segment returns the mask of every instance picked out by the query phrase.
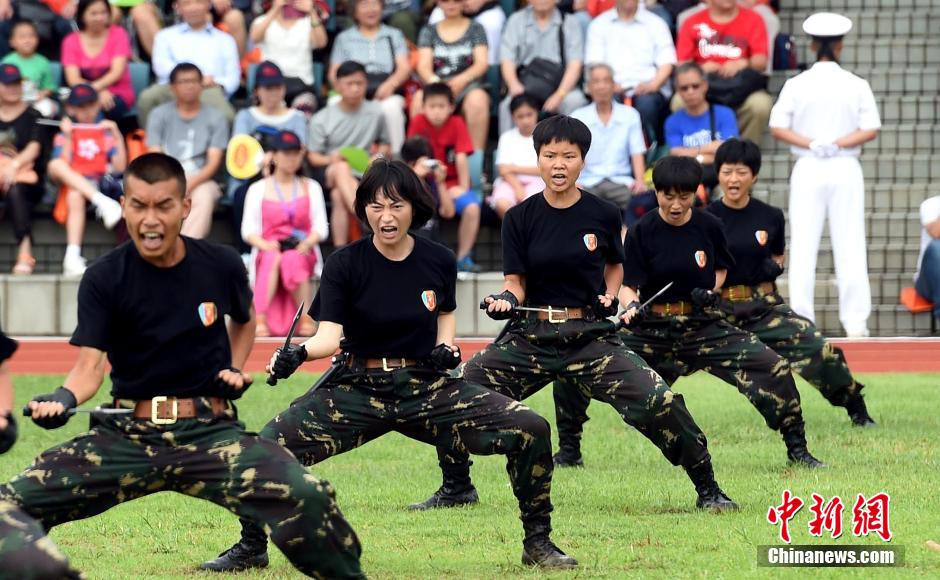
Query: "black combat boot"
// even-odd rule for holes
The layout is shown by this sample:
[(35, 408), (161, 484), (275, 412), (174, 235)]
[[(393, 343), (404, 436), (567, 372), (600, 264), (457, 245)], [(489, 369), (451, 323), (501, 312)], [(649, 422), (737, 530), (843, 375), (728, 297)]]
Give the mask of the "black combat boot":
[(466, 463), (452, 464), (441, 462), (443, 481), (441, 487), (428, 498), (422, 502), (409, 505), (408, 510), (423, 510), (439, 508), (449, 508), (475, 504), (479, 502), (479, 497), (477, 491), (473, 485), (470, 477), (469, 468), (472, 462), (468, 460)]
[(740, 507), (722, 491), (715, 480), (710, 458), (706, 458), (692, 467), (687, 467), (686, 471), (694, 485), (698, 496), (696, 503), (697, 508), (720, 512), (721, 511), (736, 510)]
[(529, 523), (524, 521), (525, 537), (523, 542), (522, 563), (529, 566), (537, 566), (542, 568), (563, 569), (571, 569), (579, 567), (576, 559), (567, 555), (556, 546), (550, 539), (550, 524), (546, 523), (533, 524), (530, 519)]
[(199, 567), (203, 570), (221, 572), (234, 572), (257, 568), (264, 568), (268, 566), (269, 562), (267, 551), (267, 537), (263, 529), (255, 523), (242, 519), (242, 531), (240, 541), (224, 552), (220, 554), (218, 558), (204, 563)]
[(787, 454), (790, 465), (798, 465), (809, 468), (824, 468), (828, 466), (817, 459), (808, 451), (804, 424), (800, 422), (780, 429), (787, 448)]
[(559, 450), (553, 457), (553, 462), (555, 466), (560, 468), (573, 467), (583, 467), (584, 465), (579, 443), (577, 441), (572, 444), (564, 442), (560, 443)]
[(845, 407), (851, 420), (853, 425), (865, 428), (877, 426), (876, 422), (870, 417), (863, 397), (859, 392), (845, 403)]

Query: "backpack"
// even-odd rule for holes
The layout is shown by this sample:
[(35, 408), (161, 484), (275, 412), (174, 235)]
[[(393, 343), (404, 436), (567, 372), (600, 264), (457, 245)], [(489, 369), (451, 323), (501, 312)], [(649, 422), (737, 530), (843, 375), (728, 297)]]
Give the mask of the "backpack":
[(791, 35), (781, 33), (776, 36), (774, 43), (773, 70), (794, 70), (798, 68), (796, 49), (793, 42)]

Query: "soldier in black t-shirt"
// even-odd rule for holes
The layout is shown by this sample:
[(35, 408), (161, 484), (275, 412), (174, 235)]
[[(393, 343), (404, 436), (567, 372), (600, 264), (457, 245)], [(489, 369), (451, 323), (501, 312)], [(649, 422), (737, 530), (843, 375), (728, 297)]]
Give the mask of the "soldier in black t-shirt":
[[(280, 443), (308, 465), (352, 449), (392, 431), (460, 453), (505, 454), (510, 481), (520, 507), (524, 530), (522, 563), (550, 568), (575, 568), (578, 562), (558, 549), (550, 540), (552, 462), (549, 426), (546, 420), (516, 401), (448, 374), (460, 363), (459, 349), (454, 345), (457, 267), (455, 254), (442, 245), (414, 234), (434, 213), (433, 201), (415, 173), (405, 163), (375, 160), (364, 176), (356, 192), (355, 210), (358, 217), (369, 224), (373, 234), (334, 252), (324, 265), (318, 297), (310, 313), (319, 323), (315, 337), (276, 352), (269, 367), (276, 378), (287, 378), (305, 361), (328, 357), (341, 348), (327, 377), (267, 424), (260, 434)], [(219, 571), (243, 569), (267, 550), (264, 530), (244, 519), (242, 539), (216, 561), (206, 563), (203, 568)]]
[(31, 466), (0, 488), (0, 499), (15, 503), (46, 528), (98, 514), (118, 504), (159, 491), (175, 491), (214, 502), (240, 516), (269, 526), (274, 541), (297, 568), (309, 575), (343, 578), (361, 578), (359, 541), (337, 507), (332, 486), (311, 476), (292, 455), (273, 441), (246, 432), (232, 403), (251, 384), (251, 377), (236, 368), (245, 362), (254, 340), (254, 316), (247, 274), (239, 257), (231, 248), (179, 236), (182, 223), (189, 212), (191, 200), (185, 196), (186, 177), (178, 160), (156, 152), (139, 157), (128, 167), (122, 204), (131, 240), (95, 262), (85, 273), (78, 292), (78, 324), (70, 343), (80, 347), (78, 360), (62, 386), (52, 394), (35, 397), (28, 405), (34, 423), (49, 430), (64, 425), (77, 405), (92, 398), (102, 383), (106, 356), (112, 365), (112, 393), (116, 406), (129, 408), (129, 415), (98, 415), (99, 423), (88, 432), (41, 454)]
[[(582, 122), (567, 116), (556, 116), (539, 123), (534, 132), (534, 142), (545, 190), (507, 211), (502, 228), (503, 257), (505, 280), (503, 292), (484, 298), (488, 314), (495, 319), (510, 319), (504, 332), (464, 366), (463, 377), (520, 401), (555, 380), (565, 377), (572, 389), (612, 405), (626, 422), (652, 441), (673, 464), (683, 466), (696, 486), (699, 508), (730, 509), (737, 507), (716, 485), (705, 437), (688, 412), (681, 395), (671, 392), (667, 384), (638, 356), (623, 346), (609, 317), (617, 313), (617, 297), (623, 276), (620, 212), (616, 206), (576, 187), (591, 140), (590, 131)], [(426, 501), (411, 508), (447, 507), (460, 503), (470, 492), (469, 457), (438, 449), (444, 480), (442, 487)], [(522, 304), (537, 311), (514, 310)]]
[(723, 197), (710, 205), (707, 210), (722, 220), (735, 266), (729, 270), (722, 292), (721, 307), (730, 323), (757, 336), (765, 344), (789, 361), (791, 367), (818, 390), (833, 406), (845, 407), (853, 424), (864, 427), (874, 426), (861, 393), (863, 386), (853, 378), (841, 349), (828, 343), (812, 322), (792, 311), (777, 291), (775, 280), (783, 271), (785, 244), (785, 219), (781, 210), (751, 197), (750, 191), (757, 178), (761, 163), (761, 154), (757, 145), (747, 140), (729, 139), (716, 151), (715, 162)]

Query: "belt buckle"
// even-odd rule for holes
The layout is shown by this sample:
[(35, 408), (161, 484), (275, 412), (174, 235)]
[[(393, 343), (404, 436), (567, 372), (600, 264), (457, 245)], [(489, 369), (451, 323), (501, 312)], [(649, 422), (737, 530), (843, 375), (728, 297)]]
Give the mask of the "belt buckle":
[(664, 315), (668, 316), (672, 314), (672, 303), (665, 303), (663, 306), (663, 315)]
[[(566, 307), (559, 309), (554, 309), (550, 306), (548, 306), (548, 321), (553, 324), (557, 324), (565, 322), (568, 320), (568, 308)], [(554, 318), (554, 314), (557, 313), (563, 313), (563, 318)]]
[[(169, 398), (166, 396), (159, 396), (151, 399), (151, 422), (157, 425), (168, 425), (177, 423), (178, 409), (178, 401), (175, 397)], [(169, 402), (171, 399), (172, 403), (171, 407), (172, 411), (172, 418), (164, 418), (158, 417), (158, 408), (160, 404)]]
[[(382, 367), (383, 371), (390, 372), (394, 370), (400, 369), (406, 367), (406, 360), (404, 357), (400, 358), (398, 362), (400, 362), (400, 366), (396, 368), (395, 367), (391, 368), (388, 367), (388, 361), (390, 360), (383, 356), (382, 361)], [(395, 359), (390, 359), (394, 362), (395, 362)]]
[(735, 296), (735, 288), (736, 287), (732, 286), (728, 288), (728, 300), (731, 301), (735, 301), (736, 297)]

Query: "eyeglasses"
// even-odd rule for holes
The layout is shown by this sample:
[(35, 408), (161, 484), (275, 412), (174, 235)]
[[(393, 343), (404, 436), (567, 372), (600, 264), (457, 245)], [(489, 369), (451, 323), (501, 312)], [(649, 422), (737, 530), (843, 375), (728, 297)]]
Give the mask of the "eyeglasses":
[(677, 87), (679, 92), (685, 92), (689, 90), (697, 90), (702, 87), (702, 83), (691, 83), (693, 84), (683, 85)]

